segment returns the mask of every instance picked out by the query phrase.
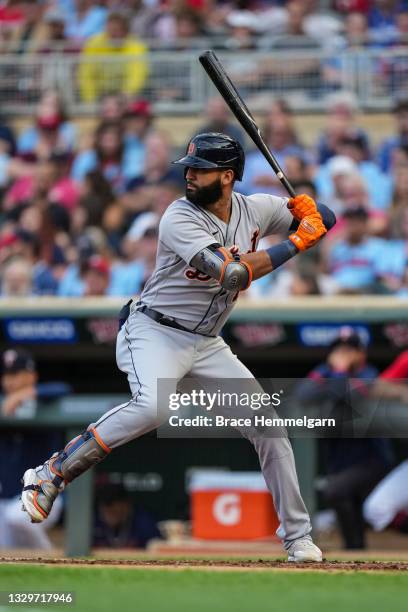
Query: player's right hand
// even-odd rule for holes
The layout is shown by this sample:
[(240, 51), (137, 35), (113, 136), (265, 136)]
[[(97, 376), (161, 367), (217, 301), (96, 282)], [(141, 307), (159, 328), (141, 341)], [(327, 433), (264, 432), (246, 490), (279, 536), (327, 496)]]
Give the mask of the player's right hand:
[(323, 223), (322, 218), (319, 212), (317, 212), (302, 219), (296, 232), (290, 235), (289, 240), (296, 246), (299, 251), (303, 251), (315, 245), (327, 232), (327, 230)]
[(287, 207), (295, 218), (300, 221), (307, 216), (309, 216), (317, 212), (317, 207), (316, 203), (313, 198), (305, 194), (300, 194), (288, 200)]

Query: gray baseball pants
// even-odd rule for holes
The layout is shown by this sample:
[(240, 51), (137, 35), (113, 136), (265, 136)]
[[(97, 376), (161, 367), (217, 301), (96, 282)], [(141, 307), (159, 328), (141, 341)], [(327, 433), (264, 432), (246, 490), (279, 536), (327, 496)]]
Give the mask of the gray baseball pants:
[[(130, 315), (118, 334), (116, 354), (118, 367), (127, 374), (132, 396), (129, 402), (113, 408), (101, 417), (93, 426), (105, 444), (111, 448), (116, 448), (148, 432), (157, 427), (157, 380), (161, 378), (180, 380), (187, 375), (212, 379), (226, 378), (233, 379), (252, 379), (255, 389), (259, 392), (263, 391), (247, 368), (241, 363), (221, 337), (210, 338), (161, 325), (134, 309), (136, 304), (132, 304)], [(261, 436), (255, 428), (246, 428), (239, 431), (254, 445), (258, 455), (262, 472), (271, 495), (281, 524), (277, 532), (287, 549), (292, 541), (310, 533), (312, 524), (300, 493), (292, 448), (286, 436), (269, 438)]]

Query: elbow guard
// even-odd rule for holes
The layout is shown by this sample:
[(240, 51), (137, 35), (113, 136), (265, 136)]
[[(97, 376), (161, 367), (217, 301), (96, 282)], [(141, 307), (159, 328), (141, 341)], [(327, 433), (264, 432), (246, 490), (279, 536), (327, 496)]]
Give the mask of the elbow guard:
[(232, 255), (228, 250), (220, 246), (215, 252), (215, 254), (222, 262), (222, 266), (220, 272), (219, 282), (223, 288), (229, 291), (238, 291), (245, 290), (250, 286), (252, 279), (252, 268), (245, 262), (241, 261), (239, 254)]
[(217, 244), (203, 249), (192, 259), (191, 264), (204, 273), (209, 275), (214, 278), (220, 283), (222, 287), (228, 291), (239, 291), (247, 289), (250, 285), (252, 280), (252, 270), (249, 264), (240, 260), (239, 254), (234, 255), (227, 249)]
[(250, 286), (252, 279), (252, 272), (250, 267), (247, 263), (239, 261), (228, 262), (226, 266), (225, 266), (223, 275), (219, 282), (224, 289), (231, 291), (238, 291), (245, 290)]

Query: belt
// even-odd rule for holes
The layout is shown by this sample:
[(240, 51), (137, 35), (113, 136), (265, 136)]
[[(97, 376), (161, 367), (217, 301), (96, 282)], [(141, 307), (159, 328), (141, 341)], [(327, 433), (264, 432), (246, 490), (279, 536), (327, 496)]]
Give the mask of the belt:
[(199, 332), (196, 332), (185, 327), (178, 323), (174, 320), (153, 309), (152, 309), (145, 305), (137, 308), (136, 310), (146, 315), (153, 320), (162, 325), (173, 328), (190, 333), (204, 336), (209, 337), (215, 337), (213, 336), (208, 336)]

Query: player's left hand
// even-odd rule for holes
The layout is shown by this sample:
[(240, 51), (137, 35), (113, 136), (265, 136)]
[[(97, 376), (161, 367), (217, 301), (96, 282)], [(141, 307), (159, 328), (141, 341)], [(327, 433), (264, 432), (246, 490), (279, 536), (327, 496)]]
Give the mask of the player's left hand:
[(295, 218), (300, 222), (304, 217), (312, 215), (317, 212), (317, 207), (316, 203), (313, 198), (305, 194), (301, 194), (288, 200), (287, 207)]
[(327, 230), (322, 221), (322, 218), (319, 212), (317, 212), (302, 219), (296, 232), (288, 236), (290, 241), (297, 247), (299, 251), (303, 251), (315, 245), (327, 232)]

